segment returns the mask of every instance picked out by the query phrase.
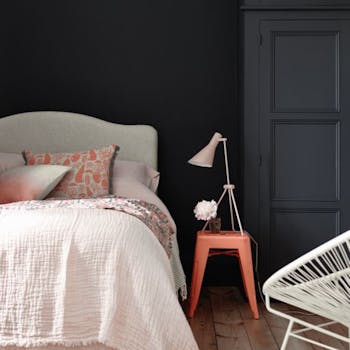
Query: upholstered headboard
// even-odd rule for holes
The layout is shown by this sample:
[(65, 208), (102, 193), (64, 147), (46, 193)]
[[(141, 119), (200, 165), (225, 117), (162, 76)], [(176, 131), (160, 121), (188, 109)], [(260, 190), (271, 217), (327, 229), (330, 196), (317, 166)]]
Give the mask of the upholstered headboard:
[(34, 152), (62, 152), (84, 150), (103, 146), (114, 143), (119, 145), (118, 159), (142, 161), (157, 170), (157, 132), (153, 127), (145, 125), (124, 125), (111, 123), (92, 117), (74, 113), (45, 111), (43, 112), (30, 112), (13, 115), (6, 117), (0, 119), (0, 152), (20, 152), (24, 149), (28, 149)]

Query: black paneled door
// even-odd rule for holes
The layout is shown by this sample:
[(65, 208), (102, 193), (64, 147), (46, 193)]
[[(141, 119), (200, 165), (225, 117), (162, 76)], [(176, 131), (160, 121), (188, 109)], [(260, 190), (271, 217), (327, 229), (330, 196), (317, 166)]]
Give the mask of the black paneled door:
[(262, 253), (266, 271), (271, 273), (292, 260), (350, 227), (350, 21), (343, 19), (316, 19), (264, 20), (260, 22), (259, 65), (260, 94), (259, 122), (260, 174), (259, 178), (260, 204), (260, 241), (264, 240)]

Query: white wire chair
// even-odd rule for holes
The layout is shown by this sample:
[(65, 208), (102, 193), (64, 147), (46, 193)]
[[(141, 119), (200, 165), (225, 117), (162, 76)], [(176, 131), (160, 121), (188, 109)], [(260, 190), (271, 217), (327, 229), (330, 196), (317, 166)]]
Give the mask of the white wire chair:
[[(314, 330), (348, 343), (350, 348), (350, 230), (325, 243), (287, 265), (275, 273), (264, 283), (263, 292), (266, 297), (266, 307), (270, 312), (289, 320), (288, 327), (280, 350), (285, 350), (290, 336), (330, 350), (338, 349), (309, 338), (302, 333), (310, 330)], [(311, 323), (273, 308), (270, 302), (271, 298), (275, 299), (317, 315), (327, 318), (329, 322), (318, 324)], [(344, 336), (326, 328), (333, 323), (339, 323), (348, 328), (348, 336)], [(292, 330), (295, 324), (303, 325), (302, 329)]]

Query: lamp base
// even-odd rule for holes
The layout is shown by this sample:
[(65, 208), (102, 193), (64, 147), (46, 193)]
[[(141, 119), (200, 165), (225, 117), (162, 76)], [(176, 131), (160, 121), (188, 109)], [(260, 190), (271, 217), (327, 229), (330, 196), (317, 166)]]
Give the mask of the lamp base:
[[(228, 194), (229, 205), (230, 207), (231, 227), (233, 231), (236, 231), (234, 225), (234, 218), (233, 209), (235, 212), (235, 214), (238, 222), (240, 234), (243, 235), (243, 230), (240, 219), (234, 195), (233, 190), (236, 187), (232, 184), (228, 183), (223, 186), (224, 190), (217, 203), (218, 208), (220, 204), (226, 194)], [(204, 231), (208, 225), (209, 223), (209, 219), (205, 224), (202, 230)]]

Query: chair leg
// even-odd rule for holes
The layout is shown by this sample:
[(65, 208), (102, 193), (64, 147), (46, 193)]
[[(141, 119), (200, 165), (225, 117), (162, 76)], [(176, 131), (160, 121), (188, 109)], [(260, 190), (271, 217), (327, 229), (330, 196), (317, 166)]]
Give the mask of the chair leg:
[(281, 348), (281, 350), (285, 350), (289, 339), (290, 334), (292, 330), (294, 323), (291, 319), (290, 321), (287, 328), (283, 342)]
[(241, 247), (239, 249), (239, 255), (242, 277), (246, 293), (253, 316), (255, 319), (259, 319), (259, 314), (258, 310), (256, 297), (254, 277), (252, 260), (251, 251), (250, 240), (245, 240)]
[(209, 250), (208, 246), (197, 241), (195, 252), (193, 268), (191, 287), (190, 300), (188, 315), (189, 319), (193, 317), (195, 310), (197, 306), (201, 288), (202, 283), (205, 269), (208, 257)]

